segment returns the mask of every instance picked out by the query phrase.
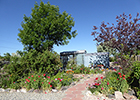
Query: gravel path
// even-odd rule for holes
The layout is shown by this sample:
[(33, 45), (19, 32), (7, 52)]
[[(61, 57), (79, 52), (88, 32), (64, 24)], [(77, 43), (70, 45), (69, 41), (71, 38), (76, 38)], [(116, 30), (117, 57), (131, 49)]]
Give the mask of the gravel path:
[(63, 93), (50, 93), (46, 94), (40, 93), (41, 94), (37, 93), (24, 93), (18, 92), (15, 92), (11, 93), (0, 93), (0, 100), (61, 100), (63, 98), (65, 94)]

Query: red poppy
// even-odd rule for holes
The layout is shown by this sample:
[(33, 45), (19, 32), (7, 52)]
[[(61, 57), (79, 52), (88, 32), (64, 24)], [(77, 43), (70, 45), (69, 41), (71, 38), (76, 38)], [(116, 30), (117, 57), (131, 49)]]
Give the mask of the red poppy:
[(58, 80), (61, 82), (63, 80)]
[(49, 86), (52, 87), (52, 85)]
[(125, 75), (122, 76), (125, 77)]
[(36, 81), (35, 79), (34, 81)]
[(119, 80), (118, 78), (117, 80)]
[(47, 92), (44, 93), (47, 94)]
[(47, 78), (50, 78), (50, 76), (47, 76)]
[(60, 80), (60, 78), (57, 79)]
[(28, 81), (28, 79), (25, 80)]
[(15, 83), (14, 81), (13, 83)]
[(47, 83), (50, 84), (50, 82)]
[(94, 84), (97, 85), (97, 83)]
[(122, 78), (125, 80), (125, 77)]
[(43, 74), (44, 77), (46, 74)]
[(82, 71), (82, 68), (81, 69)]
[(115, 68), (114, 71), (117, 71)]
[(109, 82), (107, 82), (107, 85), (109, 85)]
[(70, 68), (73, 69), (73, 68), (74, 67)]
[(41, 77), (39, 76), (38, 76), (39, 78)]
[(97, 78), (94, 80), (98, 80), (98, 78)]
[(42, 83), (43, 85), (43, 82)]
[(29, 76), (28, 78), (30, 78)]
[(29, 79), (28, 82), (30, 82)]
[(118, 72), (119, 75), (122, 75), (120, 74), (122, 73)]
[(123, 76), (120, 75), (119, 77), (121, 78)]
[(30, 76), (33, 77), (33, 76), (34, 75)]
[(99, 78), (103, 79), (103, 77), (101, 77)]

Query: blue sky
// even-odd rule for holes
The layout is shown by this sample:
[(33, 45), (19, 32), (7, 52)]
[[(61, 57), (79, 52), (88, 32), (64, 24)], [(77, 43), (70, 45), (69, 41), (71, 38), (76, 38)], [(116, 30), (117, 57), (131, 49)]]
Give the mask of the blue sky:
[[(55, 5), (59, 6), (60, 12), (66, 11), (69, 15), (70, 13), (74, 19), (75, 23), (75, 25), (72, 30), (77, 30), (78, 35), (74, 38), (70, 40), (68, 45), (62, 46), (56, 47), (58, 46), (54, 46), (54, 51), (58, 52), (59, 53), (63, 51), (80, 50), (87, 50), (88, 53), (93, 53), (97, 51), (96, 46), (96, 42), (93, 41), (93, 36), (91, 36), (92, 28), (95, 24), (95, 26), (100, 26), (102, 21), (112, 23), (116, 23), (116, 18), (115, 20), (116, 15), (120, 15), (124, 12), (128, 15), (130, 12), (134, 18), (139, 11), (140, 13), (140, 0), (42, 0), (45, 4), (49, 1), (51, 5)], [(19, 31), (18, 30), (18, 29), (23, 27), (21, 27), (21, 23), (23, 20), (23, 16), (24, 14), (29, 17), (31, 13), (31, 8), (33, 8), (35, 3), (35, 1), (37, 1), (37, 3), (40, 3), (40, 0), (4, 0), (0, 0), (0, 54), (3, 56), (4, 53), (14, 53), (18, 50), (23, 50), (23, 46), (22, 43), (17, 40)]]

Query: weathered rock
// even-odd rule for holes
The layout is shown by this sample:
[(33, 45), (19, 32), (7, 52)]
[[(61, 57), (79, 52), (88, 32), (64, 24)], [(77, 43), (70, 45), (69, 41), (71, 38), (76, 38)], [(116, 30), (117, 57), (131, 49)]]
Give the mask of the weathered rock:
[(115, 98), (115, 95), (110, 94), (109, 93), (108, 98)]
[(91, 91), (87, 91), (86, 94), (86, 96), (91, 96), (92, 95)]
[(61, 89), (61, 91), (67, 90), (69, 87), (70, 86), (62, 86)]
[(15, 89), (11, 89), (10, 92), (11, 93), (16, 92), (16, 90)]
[(30, 93), (34, 91), (34, 89), (30, 89), (28, 92)]
[(59, 91), (56, 89), (52, 89), (52, 93), (53, 92), (55, 93)]
[(17, 88), (17, 92), (20, 92), (19, 88), (18, 90)]
[(134, 90), (130, 89), (132, 90), (128, 90), (128, 94), (131, 95), (135, 95), (135, 94)]
[(71, 85), (72, 86), (76, 85), (75, 82), (72, 82)]
[(10, 92), (10, 90), (12, 89), (9, 88), (5, 89), (5, 92)]
[(26, 93), (28, 91), (24, 88), (23, 87), (20, 91), (24, 93)]
[(5, 92), (5, 89), (1, 88), (0, 87), (0, 92)]
[(127, 94), (129, 93), (124, 93), (123, 96), (126, 100), (137, 100), (137, 98), (135, 96), (131, 95)]
[(39, 89), (36, 89), (32, 92), (39, 93)]
[(122, 92), (118, 91), (115, 91), (115, 96), (116, 100), (125, 100), (123, 97)]

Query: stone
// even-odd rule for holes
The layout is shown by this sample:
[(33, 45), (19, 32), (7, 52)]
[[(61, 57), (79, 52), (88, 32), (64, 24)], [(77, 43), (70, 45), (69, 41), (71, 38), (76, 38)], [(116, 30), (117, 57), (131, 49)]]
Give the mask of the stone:
[(16, 92), (16, 90), (15, 89), (11, 89), (10, 92), (11, 93)]
[(59, 91), (56, 89), (52, 89), (52, 93), (53, 92), (55, 93)]
[(34, 91), (34, 89), (30, 89), (28, 92), (30, 93)]
[(61, 91), (67, 90), (69, 87), (70, 86), (62, 86), (61, 89)]
[(4, 92), (8, 92), (12, 89), (8, 88), (4, 90), (6, 91)]
[(118, 91), (115, 91), (115, 99), (118, 100), (125, 100), (123, 97), (122, 92)]
[(91, 91), (87, 91), (86, 94), (86, 96), (91, 96), (92, 95)]
[(108, 98), (115, 98), (115, 95), (111, 94), (110, 95), (109, 93)]
[(28, 91), (24, 88), (23, 87), (20, 91), (24, 93), (26, 93)]
[(76, 85), (75, 82), (72, 82), (71, 85), (72, 86)]
[(32, 92), (39, 93), (39, 89), (36, 89)]
[(20, 92), (19, 88), (18, 90), (17, 88), (17, 92)]
[(130, 99), (131, 97), (128, 93), (124, 93), (123, 96), (125, 99)]
[(130, 89), (132, 90), (128, 90), (128, 94), (131, 95), (136, 95), (134, 91), (135, 90)]
[(5, 89), (1, 88), (0, 87), (0, 92), (5, 92)]

